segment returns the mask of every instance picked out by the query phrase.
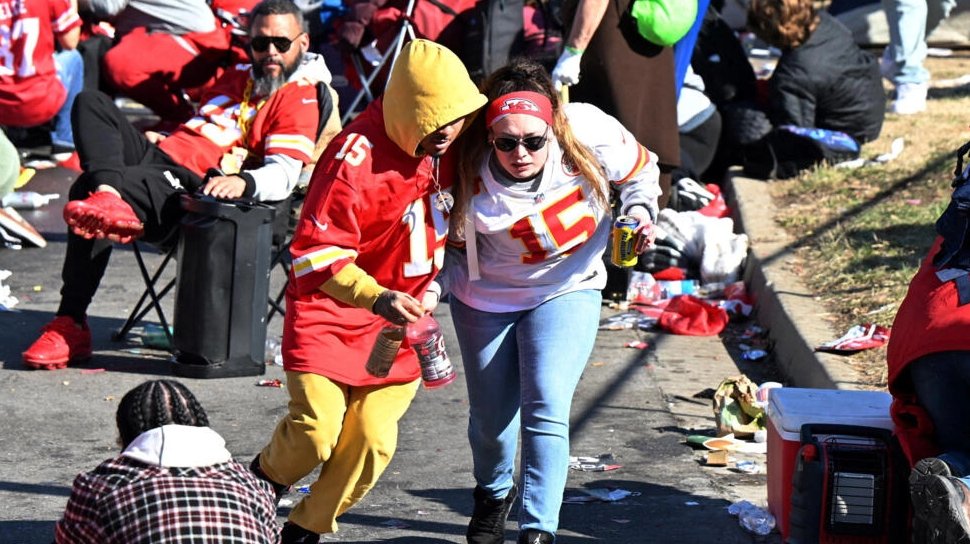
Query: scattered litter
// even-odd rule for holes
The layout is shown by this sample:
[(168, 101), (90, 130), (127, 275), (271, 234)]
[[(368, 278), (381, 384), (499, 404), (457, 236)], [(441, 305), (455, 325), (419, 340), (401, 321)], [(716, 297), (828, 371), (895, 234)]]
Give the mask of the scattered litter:
[(82, 374), (93, 374), (106, 372), (106, 368), (91, 368), (89, 369), (83, 369), (79, 372)]
[(883, 312), (887, 312), (892, 310), (896, 307), (896, 303), (889, 303), (866, 313), (865, 315), (873, 315), (878, 314)]
[(900, 156), (905, 148), (905, 143), (904, 138), (900, 137), (893, 140), (890, 146), (890, 151), (886, 153), (881, 154), (870, 160), (862, 157), (847, 161), (844, 161), (834, 165), (835, 168), (848, 169), (855, 169), (865, 166), (869, 166), (885, 164), (894, 160)]
[(637, 311), (629, 311), (605, 318), (599, 322), (599, 330), (628, 330), (632, 329), (647, 330), (652, 329), (657, 320), (644, 315)]
[(410, 525), (402, 520), (396, 519), (390, 519), (380, 523), (383, 525), (390, 528), (397, 529), (405, 529), (410, 527)]
[(710, 450), (731, 451), (737, 450), (741, 442), (733, 437), (735, 436), (729, 434), (723, 437), (709, 438), (703, 442), (703, 446)]
[(283, 360), (281, 350), (281, 337), (268, 335), (265, 342), (264, 358), (264, 362), (268, 365), (283, 366)]
[(286, 385), (279, 379), (262, 379), (257, 382), (256, 386), (269, 387), (282, 388)]
[(727, 466), (728, 460), (728, 452), (725, 450), (720, 450), (716, 451), (709, 452), (705, 457), (705, 465), (710, 466), (720, 467)]
[(45, 206), (52, 200), (61, 197), (58, 193), (43, 194), (31, 191), (16, 191), (6, 194), (0, 201), (3, 207), (8, 207), (16, 209), (36, 209)]
[(62, 385), (67, 386), (71, 385), (70, 384), (70, 381), (65, 381), (67, 380), (63, 381), (62, 380)]
[(747, 460), (743, 460), (735, 462), (735, 467), (738, 472), (749, 474), (757, 474), (761, 472), (760, 466), (755, 461)]
[(765, 358), (768, 354), (765, 350), (757, 349), (749, 349), (751, 350), (744, 351), (741, 355), (744, 360), (751, 361), (759, 361)]
[(569, 461), (569, 469), (588, 472), (597, 472), (610, 471), (622, 468), (622, 465), (610, 463), (615, 460), (612, 453), (607, 453), (599, 456), (582, 456), (578, 457), (574, 456), (570, 456)]
[(757, 506), (746, 500), (743, 500), (732, 504), (728, 508), (729, 514), (737, 516), (742, 527), (750, 532), (763, 536), (768, 534), (774, 529), (776, 522), (774, 516), (766, 510)]
[(287, 498), (283, 498), (279, 500), (278, 506), (283, 507), (290, 507), (294, 505), (295, 501), (291, 499)]
[(650, 346), (647, 342), (643, 341), (630, 341), (625, 344), (625, 348), (632, 348), (642, 350), (646, 349)]
[(875, 157), (874, 162), (881, 163), (887, 163), (893, 161), (901, 155), (905, 148), (905, 140), (901, 137), (897, 137), (890, 143), (890, 151)]
[(595, 502), (614, 502), (623, 500), (630, 497), (635, 497), (640, 495), (640, 493), (618, 488), (596, 488), (584, 490), (585, 495), (577, 495), (564, 497), (563, 504), (583, 504)]
[(42, 285), (36, 285), (32, 287), (33, 292), (41, 292), (43, 289)]
[(688, 435), (685, 440), (687, 444), (692, 446), (703, 447), (705, 441), (709, 440), (713, 437), (706, 435)]
[[(160, 324), (148, 323), (142, 327), (140, 334), (141, 342), (143, 347), (167, 350), (171, 348), (169, 337), (165, 334), (165, 330)], [(169, 334), (173, 334), (173, 328), (169, 326)]]
[(12, 295), (10, 287), (3, 284), (3, 281), (11, 276), (12, 272), (8, 270), (0, 270), (0, 311), (12, 311), (15, 306), (19, 303), (18, 299)]
[(847, 355), (863, 350), (880, 347), (886, 344), (890, 336), (890, 328), (870, 323), (853, 326), (846, 334), (839, 338), (822, 344), (816, 347), (816, 351)]
[(929, 82), (929, 86), (934, 89), (945, 88), (950, 88), (961, 87), (970, 84), (970, 73), (956, 78), (942, 79), (937, 80), (936, 78)]
[(296, 492), (303, 494), (310, 494), (310, 486), (306, 485), (302, 486), (300, 486), (296, 488)]
[(922, 200), (920, 199), (906, 199), (904, 202), (909, 205), (916, 206), (918, 206), (922, 204)]
[(27, 168), (31, 168), (37, 170), (51, 169), (57, 166), (55, 162), (48, 159), (32, 159), (24, 162), (23, 166)]

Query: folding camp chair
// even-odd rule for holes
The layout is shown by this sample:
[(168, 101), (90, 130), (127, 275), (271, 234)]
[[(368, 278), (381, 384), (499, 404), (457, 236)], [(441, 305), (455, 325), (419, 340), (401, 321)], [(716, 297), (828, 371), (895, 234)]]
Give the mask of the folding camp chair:
[[(121, 328), (111, 336), (114, 341), (123, 341), (133, 328), (137, 325), (154, 309), (171, 347), (173, 339), (172, 334), (162, 306), (162, 300), (175, 286), (175, 279), (170, 279), (158, 290), (158, 283), (177, 251), (177, 228), (170, 239), (159, 245), (165, 256), (154, 271), (150, 271), (142, 254), (142, 242), (132, 241), (131, 246), (142, 278), (145, 284), (145, 289)], [(316, 161), (329, 141), (339, 132), (340, 126), (336, 94), (329, 85), (320, 82), (317, 86), (317, 94), (320, 111), (320, 119), (317, 130), (317, 140), (312, 159)], [(272, 264), (271, 270), (278, 266), (282, 268), (287, 277), (289, 273), (289, 238), (292, 233), (293, 223), (290, 218), (290, 212), (294, 199), (302, 200), (302, 193), (295, 190), (291, 198), (276, 204), (277, 210), (277, 218), (274, 227)], [(285, 284), (277, 295), (270, 297), (267, 301), (269, 308), (267, 323), (277, 313), (283, 316), (284, 310), (282, 303), (285, 293)], [(307, 173), (313, 169), (308, 164)]]
[[(401, 17), (401, 25), (394, 39), (383, 52), (378, 51), (379, 56), (375, 60), (365, 61), (363, 52), (359, 49), (355, 51), (351, 58), (355, 70), (358, 76), (361, 88), (346, 109), (341, 121), (345, 126), (354, 115), (358, 105), (365, 97), (368, 103), (373, 100), (375, 93), (371, 91), (371, 86), (386, 64), (390, 61), (389, 74), (392, 70), (397, 57), (406, 42), (415, 39), (414, 27), (411, 19), (414, 9), (416, 0), (409, 0), (404, 13)], [(368, 75), (365, 63), (371, 67)]]

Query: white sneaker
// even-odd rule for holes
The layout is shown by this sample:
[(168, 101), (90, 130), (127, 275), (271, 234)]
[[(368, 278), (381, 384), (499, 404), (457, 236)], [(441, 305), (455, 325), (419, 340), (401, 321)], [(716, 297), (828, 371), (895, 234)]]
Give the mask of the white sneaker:
[(904, 83), (896, 86), (896, 97), (890, 105), (889, 112), (901, 115), (910, 115), (922, 112), (926, 110), (926, 101), (928, 86), (927, 84), (910, 83)]

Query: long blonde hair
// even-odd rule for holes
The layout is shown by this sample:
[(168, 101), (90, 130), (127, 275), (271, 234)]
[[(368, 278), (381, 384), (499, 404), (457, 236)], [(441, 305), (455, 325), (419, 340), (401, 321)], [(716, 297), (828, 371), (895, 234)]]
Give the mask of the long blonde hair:
[[(482, 91), (490, 101), (510, 92), (529, 91), (541, 93), (551, 100), (553, 112), (552, 131), (563, 152), (564, 160), (572, 164), (592, 186), (595, 200), (605, 209), (609, 209), (609, 183), (604, 170), (590, 149), (577, 140), (562, 109), (559, 97), (545, 68), (534, 61), (524, 58), (515, 58), (507, 65), (493, 72), (482, 84)], [(453, 188), (455, 203), (452, 213), (452, 228), (460, 231), (463, 227), (466, 214), (479, 179), (479, 172), (490, 151), (484, 117), (481, 113), (460, 138), (458, 149), (459, 153), (458, 165), (459, 175), (458, 182)]]

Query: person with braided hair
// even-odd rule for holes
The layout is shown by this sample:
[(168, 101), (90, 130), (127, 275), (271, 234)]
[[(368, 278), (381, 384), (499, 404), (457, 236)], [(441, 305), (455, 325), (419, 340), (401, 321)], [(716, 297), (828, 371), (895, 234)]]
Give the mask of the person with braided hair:
[(278, 543), (279, 538), (274, 491), (270, 485), (254, 476), (246, 467), (232, 460), (223, 438), (210, 428), (206, 413), (197, 399), (185, 385), (173, 380), (150, 380), (132, 389), (121, 400), (115, 417), (123, 451), (120, 455), (101, 463), (95, 470), (77, 475), (63, 516), (55, 528), (55, 543), (129, 544), (165, 542)]

